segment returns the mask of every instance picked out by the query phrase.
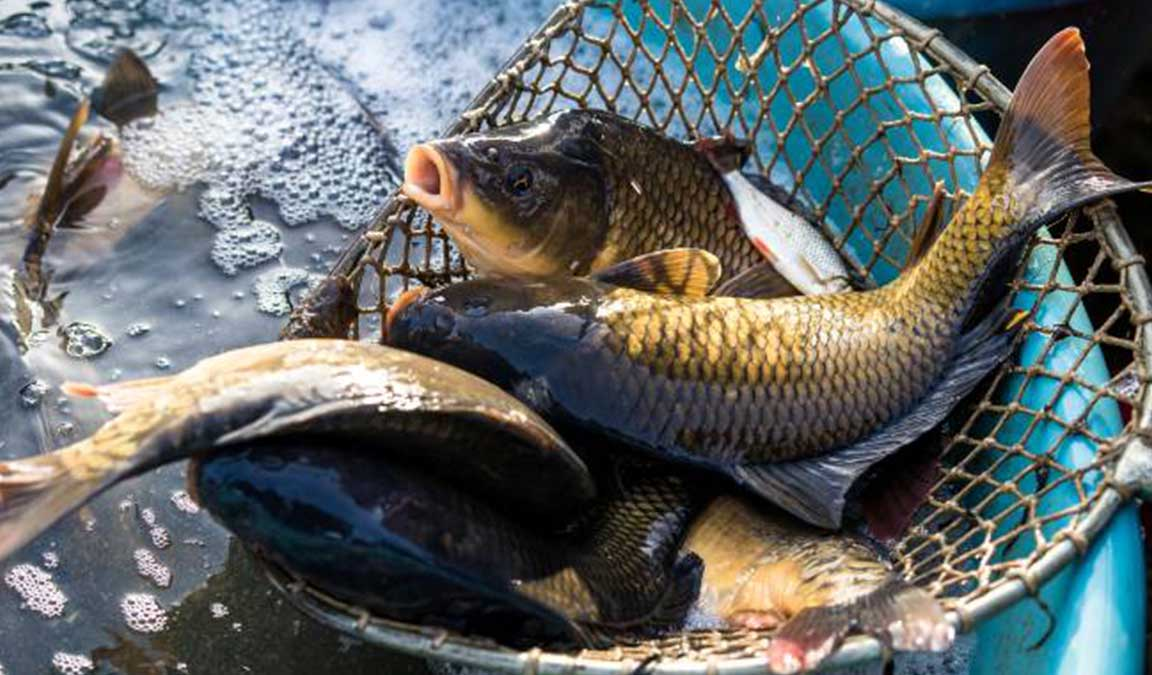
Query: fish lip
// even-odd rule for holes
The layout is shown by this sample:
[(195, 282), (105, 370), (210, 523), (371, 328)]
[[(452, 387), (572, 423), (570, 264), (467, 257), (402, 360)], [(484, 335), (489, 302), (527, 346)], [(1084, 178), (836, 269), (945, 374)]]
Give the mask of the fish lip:
[(426, 143), (417, 145), (410, 149), (405, 159), (404, 176), (401, 192), (438, 218), (452, 220), (462, 206), (462, 192), (459, 171), (438, 147), (436, 143)]

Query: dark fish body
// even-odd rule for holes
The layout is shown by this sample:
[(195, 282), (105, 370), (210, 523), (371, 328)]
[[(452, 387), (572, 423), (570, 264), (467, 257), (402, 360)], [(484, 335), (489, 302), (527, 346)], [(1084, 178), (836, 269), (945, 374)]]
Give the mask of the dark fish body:
[(708, 250), (719, 258), (727, 275), (737, 273), (765, 260), (743, 231), (736, 203), (722, 175), (705, 155), (693, 147), (614, 114), (595, 110), (567, 110), (536, 120), (419, 146), (408, 155), (404, 192), (431, 212), (447, 229), (466, 259), (481, 272), (529, 276), (585, 274), (653, 250), (691, 246)]
[(565, 527), (597, 493), (588, 468), (551, 427), (525, 406), (491, 384), (451, 366), (380, 345), (342, 340), (294, 340), (239, 349), (204, 360), (178, 375), (101, 386), (65, 385), (66, 393), (100, 398), (117, 415), (88, 438), (54, 452), (0, 463), (0, 559), (70, 511), (117, 482), (165, 463), (216, 453), (235, 443), (288, 435), (335, 433), (354, 441), (349, 447), (378, 457), (414, 462), (431, 474), (456, 480), (476, 495), (496, 497), (496, 503), (552, 527)]
[[(934, 426), (1010, 351), (1012, 316), (1003, 302), (1009, 277), (1030, 234), (1074, 207), (1105, 195), (1142, 188), (1109, 172), (1087, 148), (1087, 64), (1078, 33), (1069, 29), (1052, 39), (1029, 66), (1000, 132), (988, 167), (975, 191), (920, 260), (891, 285), (865, 292), (767, 300), (648, 292), (612, 283), (613, 278), (632, 279), (636, 270), (603, 270), (592, 278), (528, 282), (481, 278), (427, 294), (391, 316), (389, 339), (395, 345), (459, 365), (503, 386), (550, 419), (602, 432), (656, 456), (713, 467), (805, 519), (821, 525), (838, 525), (847, 489), (870, 466)], [(658, 255), (643, 262), (649, 272), (659, 267)]]
[(777, 510), (762, 508), (729, 495), (716, 498), (693, 523), (682, 550), (698, 554), (705, 564), (698, 611), (734, 627), (776, 630), (766, 654), (777, 672), (792, 672), (789, 661), (796, 667), (814, 668), (851, 633), (876, 635), (895, 649), (941, 651), (951, 645), (955, 632), (938, 603), (927, 592), (904, 583), (870, 544), (846, 534), (817, 530)]
[(568, 538), (544, 535), (446, 483), (405, 465), (350, 451), (338, 441), (298, 438), (267, 442), (194, 463), (189, 485), (201, 504), (248, 546), (322, 590), (379, 616), (406, 622), (439, 626), (522, 645), (546, 643), (595, 644), (598, 632), (619, 629), (642, 630), (680, 621), (695, 597), (699, 581), (699, 562), (693, 555), (676, 562), (677, 545), (687, 525), (692, 501), (678, 479), (646, 477), (613, 493), (585, 534)]

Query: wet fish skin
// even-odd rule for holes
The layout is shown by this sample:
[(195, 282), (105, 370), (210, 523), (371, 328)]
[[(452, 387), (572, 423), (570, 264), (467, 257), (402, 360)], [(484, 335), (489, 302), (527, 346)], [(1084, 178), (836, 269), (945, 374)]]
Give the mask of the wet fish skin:
[(1071, 28), (1058, 34), (1038, 53), (1022, 79), (979, 185), (920, 260), (890, 285), (865, 292), (767, 300), (654, 294), (611, 284), (612, 267), (589, 278), (524, 281), (480, 278), (426, 294), (391, 316), (389, 341), (394, 345), (457, 364), (503, 386), (556, 423), (597, 430), (655, 456), (714, 468), (812, 523), (838, 526), (847, 490), (867, 468), (934, 426), (1011, 351), (1011, 328), (1019, 322), (1004, 305), (1008, 280), (1031, 233), (1073, 208), (1107, 195), (1147, 188), (1114, 175), (1092, 155), (1088, 141), (1088, 67), (1079, 33)]
[(733, 275), (763, 260), (760, 254), (743, 233), (735, 203), (727, 186), (708, 158), (693, 147), (614, 114), (595, 110), (566, 110), (532, 121), (417, 146), (408, 154), (404, 192), (434, 215), (447, 229), (466, 259), (481, 272), (523, 276), (581, 275), (657, 249), (697, 246), (718, 255), (726, 272)]
[(347, 449), (345, 439), (292, 437), (266, 441), (193, 463), (189, 476), (190, 490), (200, 503), (249, 547), (329, 593), (386, 618), (494, 637), (518, 645), (559, 643), (595, 646), (611, 630), (652, 628), (681, 620), (698, 591), (700, 564), (694, 555), (678, 559), (677, 546), (689, 521), (687, 486), (673, 477), (646, 475), (610, 494), (587, 533), (569, 537), (546, 536), (448, 484), (401, 464)]
[[(117, 383), (105, 386), (65, 385), (65, 393), (99, 398), (118, 415), (83, 441), (45, 455), (0, 462), (0, 560), (110, 485), (164, 463), (220, 451), (222, 447), (246, 440), (297, 433), (337, 433), (358, 439), (360, 447), (416, 462), (435, 475), (467, 476), (468, 489), (500, 497), (500, 503), (560, 528), (595, 496), (595, 486), (584, 463), (540, 417), (494, 386), (450, 366), (379, 345), (342, 340), (298, 340), (238, 349), (207, 359), (174, 376)], [(523, 485), (510, 495), (507, 484)]]
[(722, 496), (715, 499), (694, 522), (681, 550), (698, 554), (705, 564), (698, 610), (705, 615), (718, 617), (730, 627), (777, 631), (765, 654), (774, 672), (816, 668), (849, 634), (872, 634), (896, 649), (941, 651), (950, 647), (956, 632), (938, 603), (924, 590), (905, 584), (870, 544), (849, 535), (816, 530), (775, 509), (758, 507), (738, 497)]

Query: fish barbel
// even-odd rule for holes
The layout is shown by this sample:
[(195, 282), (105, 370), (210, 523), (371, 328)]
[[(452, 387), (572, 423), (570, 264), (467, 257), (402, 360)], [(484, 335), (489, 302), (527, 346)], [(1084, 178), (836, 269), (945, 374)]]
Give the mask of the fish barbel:
[(847, 491), (867, 468), (932, 428), (1010, 353), (1014, 328), (1023, 316), (1007, 308), (1008, 282), (1032, 233), (1074, 208), (1110, 195), (1149, 187), (1115, 176), (1090, 150), (1088, 64), (1079, 32), (1068, 28), (1051, 39), (1030, 62), (998, 132), (989, 163), (974, 192), (917, 262), (889, 285), (870, 291), (765, 300), (705, 295), (719, 274), (715, 256), (690, 249), (651, 254), (586, 277), (542, 280), (476, 279), (407, 299), (388, 319), (388, 339), (393, 345), (458, 365), (506, 388), (556, 424), (598, 431), (650, 455), (718, 470), (812, 524), (838, 526)]

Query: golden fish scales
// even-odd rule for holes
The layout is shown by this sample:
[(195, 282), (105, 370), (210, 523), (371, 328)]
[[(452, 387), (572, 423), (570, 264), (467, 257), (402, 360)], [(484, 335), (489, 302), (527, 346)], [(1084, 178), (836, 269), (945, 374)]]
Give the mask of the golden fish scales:
[[(950, 211), (975, 186), (960, 179), (990, 150), (974, 114), (1005, 111), (1010, 90), (934, 30), (881, 3), (868, 0), (752, 2), (746, 11), (727, 10), (718, 2), (580, 0), (563, 4), (445, 132), (449, 134), (494, 127), (568, 107), (608, 108), (681, 139), (723, 133), (758, 140), (751, 161), (767, 175), (792, 177), (796, 194), (822, 220), (837, 247), (854, 255), (872, 279), (889, 282), (903, 265), (913, 230), (937, 180), (945, 181)], [(956, 425), (931, 495), (895, 548), (896, 564), (906, 578), (937, 593), (962, 631), (1033, 593), (1079, 555), (1127, 498), (1140, 489), (1138, 476), (1150, 453), (1142, 438), (1152, 426), (1152, 403), (1145, 394), (1152, 296), (1146, 272), (1110, 202), (1074, 214), (1033, 238), (1028, 254), (1047, 274), (1015, 277), (1013, 292), (1056, 305), (1059, 326), (1035, 316), (1023, 326), (1025, 344), (1037, 343), (1027, 366), (1007, 362)], [(760, 631), (692, 631), (659, 639), (622, 639), (613, 650), (575, 653), (514, 652), (484, 640), (383, 620), (270, 569), (272, 577), (307, 614), (393, 649), (506, 672), (619, 674), (645, 663), (649, 673), (674, 668), (679, 673), (762, 673), (763, 661), (756, 656), (771, 634)], [(389, 202), (373, 227), (342, 256), (330, 278), (359, 288), (359, 319), (352, 334), (374, 340), (392, 299), (410, 286), (442, 284), (469, 276), (446, 236), (412, 203), (399, 196)], [(1089, 411), (1113, 405), (1132, 409), (1131, 419), (1108, 431), (1086, 425)], [(858, 637), (845, 645), (831, 662), (844, 665), (879, 656), (878, 643)], [(1061, 462), (1060, 446), (1075, 437), (1097, 447), (1097, 456), (1080, 465)], [(832, 100), (832, 88), (846, 82), (871, 88), (852, 100)], [(922, 124), (947, 125), (949, 143), (909, 131)], [(1028, 386), (1053, 382), (1052, 395), (1029, 401), (1022, 394)], [(1081, 369), (1105, 358), (1109, 377), (1089, 379)], [(847, 129), (853, 115), (867, 121), (871, 134), (855, 138)], [(957, 263), (982, 245), (974, 239), (956, 242)], [(312, 323), (295, 316), (287, 332), (304, 333)], [(844, 57), (836, 66), (819, 65), (825, 51)], [(808, 143), (809, 152), (788, 153), (787, 146), (796, 139)], [(865, 61), (877, 64), (882, 82), (861, 71)], [(943, 266), (932, 284), (953, 283)], [(1061, 508), (1049, 508), (1054, 497), (1073, 495)], [(1081, 401), (1071, 413), (1062, 407), (1071, 396)], [(1088, 317), (1092, 325), (1069, 323), (1076, 314)], [(830, 189), (813, 191), (812, 180), (827, 182)], [(822, 108), (842, 111), (832, 119), (820, 115)], [(847, 158), (837, 164), (830, 148)]]

